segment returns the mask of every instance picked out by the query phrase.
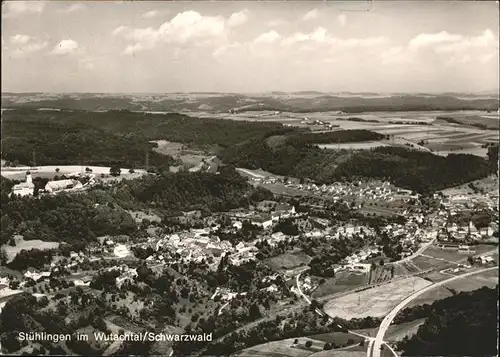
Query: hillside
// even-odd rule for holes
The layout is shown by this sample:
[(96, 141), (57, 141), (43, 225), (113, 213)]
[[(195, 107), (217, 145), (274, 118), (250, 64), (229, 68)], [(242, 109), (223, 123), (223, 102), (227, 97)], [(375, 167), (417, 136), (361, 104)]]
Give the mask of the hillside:
[(419, 328), (417, 333), (410, 338), (405, 337), (398, 347), (403, 352), (403, 356), (492, 356), (497, 355), (497, 308), (498, 284), (496, 289), (490, 289), (486, 287), (470, 292), (465, 292), (433, 303), (430, 307), (431, 312), (425, 323)]

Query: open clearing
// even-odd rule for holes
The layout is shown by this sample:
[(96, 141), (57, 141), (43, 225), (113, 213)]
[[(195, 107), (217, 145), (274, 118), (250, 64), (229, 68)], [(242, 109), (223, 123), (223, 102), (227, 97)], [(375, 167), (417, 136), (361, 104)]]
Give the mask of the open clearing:
[(447, 263), (440, 260), (422, 256), (419, 256), (411, 260), (413, 264), (417, 266), (420, 269), (424, 271), (428, 269), (447, 265), (445, 264)]
[[(466, 253), (461, 253), (456, 250), (450, 250), (442, 249), (435, 245), (434, 245), (427, 248), (423, 253), (424, 256), (434, 257), (446, 260), (453, 262), (458, 262), (462, 263), (466, 262), (467, 258), (470, 254)], [(478, 245), (471, 246), (475, 251), (474, 255), (480, 255), (497, 249), (497, 245), (480, 244)]]
[(335, 277), (326, 279), (325, 283), (321, 285), (315, 290), (312, 295), (315, 298), (325, 296), (349, 290), (359, 286), (367, 284), (368, 274), (360, 273), (355, 274), (355, 273), (345, 271), (341, 272), (337, 272)]
[(314, 144), (323, 149), (343, 149), (364, 150), (382, 146), (388, 146), (389, 144), (385, 142), (377, 141), (369, 141), (365, 142), (355, 142), (345, 143), (333, 144), (335, 143), (327, 144)]
[(287, 253), (265, 260), (265, 263), (272, 269), (277, 270), (286, 269), (290, 269), (305, 265), (306, 265), (313, 259), (306, 254), (302, 252), (298, 252), (296, 253)]
[[(453, 291), (457, 292), (466, 291), (473, 291), (485, 286), (492, 288), (498, 284), (498, 271), (490, 271), (457, 280), (445, 285), (429, 291), (421, 295), (411, 302), (408, 306), (409, 307), (425, 304), (430, 304), (433, 302), (453, 295)], [(452, 277), (452, 275), (447, 275), (446, 279)]]
[[(316, 352), (322, 351), (324, 346), (324, 342), (304, 337), (298, 337), (299, 343), (294, 345), (295, 338), (285, 339), (286, 340), (275, 341), (259, 345), (248, 348), (234, 354), (234, 356), (239, 356), (243, 357), (250, 356), (255, 357), (259, 356), (278, 357), (306, 357)], [(312, 341), (313, 345), (309, 348), (305, 348), (306, 341)]]
[[(406, 335), (410, 335), (416, 333), (418, 327), (424, 323), (426, 319), (422, 318), (416, 320), (394, 325), (390, 325), (386, 332), (384, 340), (387, 341), (397, 341), (402, 339)], [(353, 331), (370, 337), (375, 337), (378, 331), (378, 327), (376, 328), (355, 330)]]
[(47, 242), (39, 240), (24, 240), (20, 235), (14, 238), (17, 246), (11, 246), (8, 244), (4, 244), (2, 247), (5, 251), (7, 255), (7, 263), (10, 263), (15, 257), (18, 254), (23, 250), (27, 250), (36, 249), (42, 250), (57, 249), (61, 243), (57, 242)]
[(325, 305), (324, 310), (330, 317), (338, 317), (346, 319), (366, 317), (367, 316), (380, 317), (384, 316), (402, 300), (413, 292), (423, 288), (432, 283), (419, 277), (411, 277), (405, 279), (370, 289), (340, 297), (336, 299), (331, 300)]
[[(347, 344), (350, 339), (353, 344), (359, 343), (365, 339), (349, 333), (333, 332), (334, 333), (319, 334), (306, 337), (300, 337), (271, 342), (251, 347), (238, 352), (233, 355), (243, 357), (249, 356), (256, 357), (260, 356), (273, 357), (309, 357), (332, 356), (357, 357), (361, 351), (365, 351), (366, 347), (355, 347), (344, 350), (334, 350), (324, 351), (323, 349), (326, 342), (333, 343), (339, 346)], [(313, 343), (310, 348), (304, 347), (307, 340)], [(294, 344), (296, 338), (298, 343)]]

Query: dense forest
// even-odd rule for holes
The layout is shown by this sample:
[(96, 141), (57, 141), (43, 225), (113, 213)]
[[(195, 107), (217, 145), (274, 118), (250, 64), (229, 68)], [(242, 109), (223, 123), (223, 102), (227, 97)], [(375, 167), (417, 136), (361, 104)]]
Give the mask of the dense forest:
[(32, 109), (18, 109), (2, 113), (2, 158), (11, 162), (18, 162), (24, 164), (32, 164), (33, 150), (36, 150), (36, 164), (40, 165), (55, 164), (78, 164), (83, 161), (85, 165), (110, 165), (118, 164), (135, 167), (144, 164), (146, 151), (149, 151), (149, 165), (154, 166), (164, 166), (173, 164), (173, 158), (152, 151), (156, 144), (149, 142), (155, 140), (166, 140), (188, 144), (200, 147), (219, 145), (223, 147), (253, 138), (298, 131), (298, 129), (285, 127), (281, 124), (196, 118), (174, 113), (162, 114), (152, 114), (123, 111), (94, 112), (76, 111), (39, 111)]
[[(297, 140), (286, 141), (281, 145), (270, 147), (264, 140), (254, 139), (240, 145), (236, 145), (225, 150), (219, 155), (224, 162), (251, 169), (263, 169), (279, 175), (313, 179), (319, 183), (329, 183), (340, 180), (348, 180), (364, 177), (391, 180), (395, 185), (423, 193), (427, 193), (482, 178), (495, 171), (497, 165), (495, 159), (498, 155), (498, 147), (490, 149), (489, 161), (476, 156), (467, 154), (451, 154), (445, 157), (401, 147), (379, 147), (369, 150), (359, 150), (355, 151), (322, 149)], [(301, 134), (309, 138), (315, 134)]]
[(404, 351), (402, 356), (492, 356), (497, 355), (497, 309), (498, 285), (494, 290), (486, 287), (470, 292), (463, 292), (455, 296), (436, 301), (431, 305), (424, 305), (409, 309), (400, 313), (400, 319), (410, 320), (426, 316), (426, 321), (419, 329), (417, 333), (410, 338), (406, 337), (399, 344), (398, 348)]

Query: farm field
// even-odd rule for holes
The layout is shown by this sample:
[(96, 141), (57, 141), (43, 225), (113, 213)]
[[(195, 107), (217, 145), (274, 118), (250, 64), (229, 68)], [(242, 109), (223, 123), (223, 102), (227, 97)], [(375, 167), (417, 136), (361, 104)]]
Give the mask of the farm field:
[[(456, 250), (448, 250), (442, 249), (435, 245), (433, 245), (426, 249), (423, 253), (424, 256), (434, 257), (446, 260), (453, 262), (457, 262), (461, 263), (465, 262), (469, 254), (465, 253), (461, 253)], [(497, 247), (494, 245), (481, 244), (473, 246), (476, 252), (472, 255), (479, 255), (483, 254), (487, 252), (494, 251)]]
[[(395, 325), (390, 325), (386, 333), (383, 340), (393, 342), (398, 341), (404, 338), (404, 336), (413, 334), (417, 331), (419, 326), (425, 322), (425, 318), (420, 319)], [(354, 332), (368, 336), (375, 337), (378, 331), (378, 328), (367, 329), (355, 330)]]
[(281, 184), (261, 184), (259, 185), (271, 191), (273, 194), (295, 196), (305, 196), (309, 194), (305, 191), (304, 191), (290, 187), (287, 187)]
[(419, 256), (413, 259), (412, 258), (412, 263), (422, 270), (425, 270), (442, 266), (444, 266), (447, 264), (444, 261), (431, 258), (422, 256)]
[(335, 277), (326, 279), (326, 282), (318, 287), (312, 294), (312, 297), (316, 298), (345, 291), (361, 286), (366, 285), (368, 278), (368, 274), (356, 274), (349, 272), (343, 271), (345, 272), (337, 272)]
[(342, 318), (346, 319), (357, 318), (368, 316), (381, 317), (386, 314), (408, 295), (431, 284), (429, 281), (418, 277), (411, 277), (406, 279), (359, 292), (340, 297), (340, 298), (331, 300), (325, 304), (324, 310), (329, 316)]
[(314, 144), (323, 149), (345, 149), (364, 150), (382, 146), (388, 146), (389, 144), (384, 142), (378, 141), (369, 141), (365, 142), (354, 142), (350, 143), (328, 144)]
[[(339, 332), (332, 332), (334, 333), (321, 334), (304, 337), (300, 337), (271, 342), (247, 348), (232, 355), (235, 356), (245, 357), (249, 356), (284, 357), (308, 357), (335, 356), (356, 357), (362, 351), (366, 351), (366, 347), (354, 346), (340, 350), (333, 350), (325, 351), (323, 350), (325, 343), (333, 343), (338, 346), (344, 345), (348, 343), (355, 344), (362, 342), (364, 339), (358, 336), (352, 334)], [(304, 347), (307, 340), (313, 343), (310, 348)], [(294, 344), (296, 338), (298, 343)], [(365, 356), (367, 352), (363, 352)]]
[(272, 269), (277, 270), (286, 269), (290, 269), (305, 265), (306, 265), (313, 259), (306, 254), (302, 252), (297, 253), (287, 253), (271, 258), (265, 260), (265, 263)]
[(185, 145), (181, 143), (175, 142), (170, 142), (166, 140), (158, 140), (154, 141), (150, 141), (155, 143), (159, 146), (153, 150), (161, 154), (165, 155), (169, 155), (175, 158), (179, 158), (183, 163), (192, 166), (196, 166), (200, 164), (203, 159), (209, 158), (209, 155), (197, 150), (191, 150)]
[(467, 278), (454, 281), (446, 285), (447, 288), (456, 290), (457, 291), (470, 291), (478, 289), (484, 286), (491, 287), (489, 288), (496, 286), (498, 283), (498, 276), (499, 278), (498, 270), (490, 271), (475, 275), (471, 276)]
[(5, 243), (2, 247), (5, 251), (7, 255), (7, 263), (10, 263), (15, 257), (18, 254), (23, 250), (30, 250), (35, 248), (40, 250), (44, 250), (55, 249), (59, 247), (60, 243), (58, 242), (47, 242), (39, 240), (25, 240), (20, 236), (15, 236), (14, 239), (16, 243), (15, 247)]
[[(245, 357), (249, 356), (256, 357), (260, 356), (273, 357), (307, 357), (316, 352), (322, 351), (325, 343), (321, 341), (305, 337), (298, 338), (299, 343), (295, 345), (294, 342), (295, 338), (292, 338), (283, 340), (275, 341), (251, 347), (238, 352), (232, 355), (235, 356)], [(310, 348), (306, 348), (305, 344), (308, 340), (313, 343)]]

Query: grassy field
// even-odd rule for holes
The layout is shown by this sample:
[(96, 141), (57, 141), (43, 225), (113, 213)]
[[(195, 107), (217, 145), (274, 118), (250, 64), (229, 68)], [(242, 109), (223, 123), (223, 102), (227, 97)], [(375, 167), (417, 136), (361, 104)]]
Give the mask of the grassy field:
[[(465, 263), (469, 254), (465, 253), (461, 253), (455, 250), (448, 250), (442, 249), (434, 245), (426, 249), (423, 253), (423, 255), (442, 259), (447, 260), (453, 262), (458, 262)], [(498, 247), (494, 245), (483, 244), (473, 246), (476, 252), (472, 255), (478, 255), (495, 250)]]
[(334, 278), (328, 278), (325, 283), (321, 285), (313, 292), (312, 296), (315, 298), (324, 296), (345, 291), (360, 286), (367, 284), (368, 274), (356, 274), (349, 272), (344, 271), (342, 272), (338, 272)]
[(20, 236), (15, 237), (16, 246), (11, 246), (7, 244), (3, 245), (2, 247), (5, 251), (7, 255), (7, 263), (10, 263), (15, 257), (19, 253), (23, 250), (28, 250), (35, 249), (44, 250), (55, 249), (59, 247), (60, 243), (56, 242), (47, 242), (39, 240), (25, 240)]
[[(298, 340), (298, 344), (294, 344), (294, 338), (271, 342), (251, 347), (243, 350), (234, 354), (234, 356), (239, 356), (244, 357), (248, 356), (285, 357), (285, 356), (292, 357), (307, 357), (316, 352), (322, 351), (324, 346), (324, 342), (304, 337), (300, 337)], [(305, 344), (308, 341), (312, 341), (312, 346), (306, 349)]]
[[(349, 356), (354, 357), (361, 351), (365, 351), (367, 347), (354, 347), (343, 350), (334, 350), (324, 351), (323, 349), (326, 342), (333, 343), (339, 346), (349, 343), (356, 344), (364, 340), (364, 339), (358, 336), (347, 333), (335, 332), (334, 333), (320, 334), (307, 337), (300, 337), (271, 342), (251, 347), (238, 352), (233, 355), (243, 357), (249, 356), (284, 357), (301, 357), (340, 356)], [(307, 340), (313, 343), (311, 347), (304, 347)], [(299, 342), (294, 344), (295, 338)]]
[(388, 143), (379, 141), (370, 141), (366, 142), (360, 142), (346, 143), (334, 144), (336, 143), (328, 144), (317, 144), (320, 148), (329, 149), (345, 149), (364, 150), (373, 148), (381, 146), (388, 146)]
[(292, 187), (287, 187), (282, 184), (263, 184), (259, 186), (261, 186), (271, 191), (273, 194), (295, 196), (304, 196), (308, 195), (308, 193), (304, 191), (298, 189), (290, 188)]
[(377, 287), (331, 300), (325, 305), (324, 310), (327, 314), (333, 317), (337, 316), (345, 319), (358, 318), (368, 316), (380, 317), (386, 314), (402, 300), (413, 292), (432, 284), (428, 281), (417, 276), (406, 279)]
[(270, 267), (275, 270), (290, 269), (301, 266), (306, 265), (311, 261), (311, 257), (306, 254), (302, 252), (295, 253), (287, 253), (271, 258), (265, 260), (265, 263)]
[(427, 257), (421, 256), (419, 256), (413, 259), (412, 258), (412, 263), (416, 265), (419, 269), (424, 270), (425, 270), (442, 266), (446, 265), (446, 263), (441, 260), (439, 260)]
[(331, 333), (321, 334), (310, 336), (311, 340), (312, 339), (325, 342), (334, 343), (337, 345), (342, 345), (358, 343), (362, 342), (364, 339), (361, 337), (350, 333), (336, 332)]
[[(395, 325), (390, 325), (384, 337), (384, 340), (392, 342), (398, 341), (404, 338), (404, 336), (413, 334), (417, 331), (419, 326), (425, 322), (425, 319), (418, 319), (413, 321), (403, 323)], [(354, 332), (368, 336), (375, 337), (378, 331), (378, 328), (367, 329), (355, 330)]]

